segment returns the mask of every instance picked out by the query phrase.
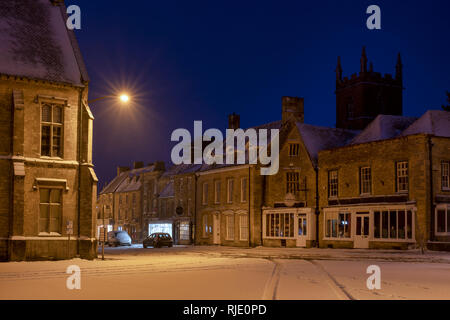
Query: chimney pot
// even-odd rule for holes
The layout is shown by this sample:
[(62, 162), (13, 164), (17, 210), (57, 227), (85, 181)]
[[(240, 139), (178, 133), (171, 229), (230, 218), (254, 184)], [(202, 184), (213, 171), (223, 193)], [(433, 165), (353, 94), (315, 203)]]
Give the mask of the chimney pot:
[(233, 129), (235, 130), (240, 128), (240, 116), (236, 114), (235, 115), (234, 111), (232, 115), (231, 113), (228, 117), (228, 127), (229, 129)]

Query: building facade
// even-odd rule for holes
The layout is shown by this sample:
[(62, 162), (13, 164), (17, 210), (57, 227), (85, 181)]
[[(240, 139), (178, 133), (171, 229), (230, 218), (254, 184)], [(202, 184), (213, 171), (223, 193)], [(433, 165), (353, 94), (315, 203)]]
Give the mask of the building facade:
[[(97, 181), (92, 162), (92, 135), (93, 117), (87, 103), (89, 79), (73, 32), (66, 28), (66, 9), (63, 4), (44, 0), (20, 3), (7, 0), (2, 2), (0, 20), (8, 22), (2, 24), (0, 62), (0, 174), (2, 182), (0, 191), (0, 260), (69, 259), (77, 256), (90, 259), (96, 257), (97, 242), (95, 238), (95, 209)], [(19, 34), (22, 29), (28, 30), (23, 34)]]
[[(405, 249), (418, 246), (448, 249), (449, 242), (448, 221), (449, 191), (447, 185), (447, 165), (450, 152), (450, 135), (445, 132), (450, 126), (450, 113), (443, 111), (429, 111), (415, 121), (410, 118), (395, 116), (379, 116), (347, 146), (335, 149), (320, 151), (319, 156), (319, 183), (322, 187), (319, 192), (320, 204), (322, 212), (319, 230), (322, 247), (371, 248), (394, 248)], [(401, 127), (405, 128), (400, 134), (395, 130)]]

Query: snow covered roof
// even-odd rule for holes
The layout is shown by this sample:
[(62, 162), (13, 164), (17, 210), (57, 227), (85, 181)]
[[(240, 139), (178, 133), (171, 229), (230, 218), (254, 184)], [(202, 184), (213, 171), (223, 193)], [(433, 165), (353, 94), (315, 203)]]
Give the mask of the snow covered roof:
[(159, 198), (164, 198), (173, 197), (174, 195), (174, 183), (172, 179), (170, 182), (168, 182), (159, 195)]
[(404, 136), (422, 133), (427, 134), (443, 137), (450, 137), (450, 112), (441, 110), (429, 110), (407, 128), (401, 135)]
[(169, 177), (175, 175), (190, 173), (193, 173), (199, 170), (202, 165), (196, 164), (182, 164), (178, 165), (172, 165), (167, 171), (162, 174), (162, 177)]
[(139, 178), (141, 174), (154, 171), (156, 167), (154, 164), (148, 166), (123, 172), (114, 178), (100, 193), (100, 195), (109, 193), (118, 192), (123, 192), (134, 191), (138, 190), (141, 186), (140, 180)]
[(0, 8), (0, 74), (28, 77), (28, 78), (82, 85), (82, 81), (89, 81), (86, 70), (74, 33), (66, 28), (66, 9), (64, 4), (55, 5), (49, 0), (2, 0)]
[(310, 156), (311, 160), (316, 165), (319, 151), (343, 146), (347, 144), (354, 136), (360, 132), (335, 128), (315, 126), (298, 122), (297, 121), (296, 125), (302, 138), (304, 144)]
[(399, 116), (389, 115), (378, 115), (366, 128), (353, 139), (350, 142), (350, 144), (358, 144), (387, 139), (390, 139), (398, 136), (418, 118), (410, 117)]

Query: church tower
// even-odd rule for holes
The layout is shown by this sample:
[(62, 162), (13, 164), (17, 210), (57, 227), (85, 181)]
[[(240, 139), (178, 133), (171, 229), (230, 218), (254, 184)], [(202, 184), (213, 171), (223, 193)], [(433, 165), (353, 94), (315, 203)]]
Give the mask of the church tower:
[(373, 71), (373, 64), (368, 61), (365, 48), (363, 46), (360, 62), (360, 70), (359, 74), (353, 74), (350, 78), (344, 77), (341, 64), (340, 57), (338, 57), (336, 72), (336, 127), (341, 128), (355, 130), (363, 130), (378, 114), (395, 115), (402, 115), (402, 93), (403, 89), (402, 72), (403, 65), (402, 64), (400, 54), (398, 54), (396, 68), (395, 78), (390, 74), (381, 75), (381, 73)]

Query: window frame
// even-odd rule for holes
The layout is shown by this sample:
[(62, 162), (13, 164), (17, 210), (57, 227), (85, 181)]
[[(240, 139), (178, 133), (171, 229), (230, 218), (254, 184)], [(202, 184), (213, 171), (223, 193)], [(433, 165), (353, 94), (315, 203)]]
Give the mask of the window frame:
[[(39, 122), (40, 126), (39, 143), (39, 153), (40, 157), (53, 158), (64, 159), (64, 139), (65, 129), (64, 131), (65, 123), (65, 109), (66, 105), (60, 103), (45, 101), (41, 101), (39, 105), (40, 107), (40, 114)], [(49, 155), (44, 155), (42, 151), (43, 139), (43, 127), (46, 126), (50, 128), (49, 143)], [(53, 149), (54, 147), (53, 141), (54, 135), (54, 128), (61, 128), (60, 143), (60, 148), (59, 155), (54, 155)], [(59, 107), (61, 110), (61, 123), (54, 122), (54, 118), (53, 116), (55, 107)], [(45, 105), (50, 106), (50, 121), (43, 121), (43, 109)]]
[[(409, 167), (409, 163), (406, 159), (401, 161), (396, 161), (395, 164), (395, 181), (396, 187), (395, 189), (396, 193), (409, 193), (409, 172), (410, 174)], [(399, 168), (399, 164), (400, 166), (402, 164), (406, 164), (406, 175), (404, 176), (400, 176), (399, 173), (400, 170), (405, 170), (405, 168)], [(400, 189), (400, 184), (404, 184), (402, 183), (404, 182), (400, 183), (399, 179), (406, 177), (406, 189)]]
[[(450, 191), (450, 161), (448, 160), (442, 160), (441, 163), (441, 190), (444, 191)], [(444, 166), (446, 166), (446, 168), (444, 171)], [(446, 174), (446, 175), (444, 174), (445, 172)]]
[(235, 215), (233, 214), (226, 214), (225, 217), (225, 232), (225, 240), (230, 241), (234, 241), (235, 239)]
[(220, 180), (216, 180), (215, 182), (214, 180), (214, 203), (216, 204), (220, 204), (221, 196), (221, 182)]
[[(339, 192), (339, 176), (338, 171), (337, 169), (333, 169), (328, 171), (328, 197), (329, 199), (333, 199), (338, 198)], [(336, 175), (335, 179), (332, 180), (331, 175), (332, 173), (336, 173)], [(332, 195), (332, 190), (335, 190), (335, 194), (333, 193)], [(334, 182), (331, 181), (336, 181)], [(331, 187), (334, 186), (333, 188)]]
[[(241, 194), (240, 201), (241, 203), (245, 203), (247, 202), (248, 194), (247, 196), (248, 186), (248, 179), (247, 177), (243, 177), (242, 179), (241, 177), (241, 184), (240, 182), (241, 190)], [(245, 187), (244, 184), (244, 180), (245, 182)]]
[(289, 157), (298, 157), (299, 155), (300, 144), (298, 143), (296, 143), (292, 142), (294, 143), (289, 143), (288, 154)]
[(298, 195), (300, 190), (300, 172), (298, 171), (287, 171), (285, 176), (286, 178), (286, 193), (292, 193), (290, 194)]
[[(445, 204), (443, 205), (437, 205), (435, 208), (435, 234), (438, 236), (450, 236), (450, 204)], [(438, 230), (438, 212), (444, 210), (444, 229), (447, 231), (442, 232)]]
[[(39, 202), (39, 212), (37, 217), (39, 222), (37, 223), (38, 229), (38, 236), (62, 236), (64, 232), (63, 228), (64, 206), (64, 202), (63, 198), (64, 194), (64, 188), (57, 186), (41, 186), (38, 188)], [(50, 223), (52, 210), (51, 209), (53, 204), (54, 207), (57, 203), (51, 203), (52, 191), (57, 190), (60, 192), (59, 215), (59, 219), (58, 232), (51, 231)], [(48, 205), (48, 216), (47, 220), (48, 230), (46, 231), (40, 231), (42, 222), (41, 213), (41, 205)], [(41, 202), (41, 190), (44, 189), (49, 190), (49, 202), (45, 203)]]
[(208, 203), (208, 182), (204, 182), (202, 185), (202, 205), (207, 205)]
[[(355, 213), (347, 210), (340, 210), (338, 211), (328, 211), (324, 212), (324, 239), (336, 240), (351, 241), (353, 238), (353, 231), (354, 227), (352, 224), (352, 220)], [(342, 221), (348, 222), (344, 226), (344, 231), (343, 236), (340, 236), (339, 231), (339, 226)], [(334, 221), (336, 221), (335, 229), (336, 231), (336, 236), (333, 236), (333, 230), (332, 226)], [(342, 214), (347, 219), (340, 220)], [(330, 224), (330, 234), (328, 231), (329, 222)], [(344, 236), (347, 232), (348, 236)], [(336, 219), (330, 219), (334, 217)]]
[[(359, 173), (360, 191), (360, 195), (371, 195), (372, 193), (372, 176), (371, 167), (369, 166), (364, 166), (359, 168)], [(364, 171), (368, 169), (368, 179), (364, 179), (364, 177), (367, 178), (367, 173), (365, 176)], [(368, 187), (368, 190), (365, 190), (365, 187)]]
[[(246, 214), (240, 214), (238, 215), (239, 219), (239, 240), (242, 241), (248, 241), (249, 239), (249, 226), (248, 215)], [(245, 221), (245, 223), (244, 224), (241, 222)], [(242, 231), (247, 230), (244, 232)], [(243, 236), (244, 234), (245, 236), (245, 237)]]
[(228, 180), (227, 178), (227, 203), (229, 204), (233, 203), (234, 187), (234, 180), (233, 178), (229, 178)]

